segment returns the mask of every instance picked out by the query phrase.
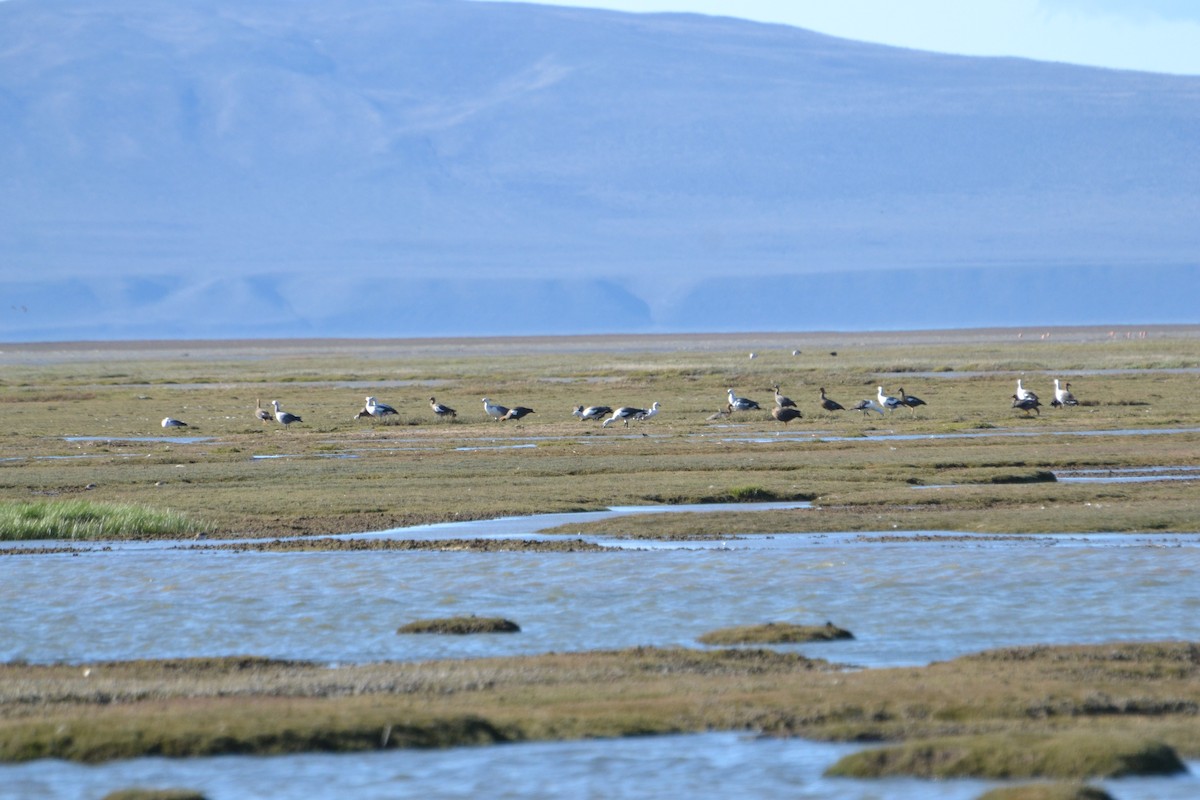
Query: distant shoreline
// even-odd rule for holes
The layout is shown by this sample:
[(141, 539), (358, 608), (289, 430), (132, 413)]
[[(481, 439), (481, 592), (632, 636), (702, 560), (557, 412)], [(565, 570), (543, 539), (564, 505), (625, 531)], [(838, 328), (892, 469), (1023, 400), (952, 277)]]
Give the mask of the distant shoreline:
[(289, 353), (352, 353), (359, 357), (394, 357), (399, 349), (415, 357), (468, 352), (479, 354), (625, 352), (754, 350), (852, 347), (864, 345), (919, 345), (1017, 341), (1063, 343), (1096, 342), (1108, 339), (1200, 339), (1200, 324), (1169, 325), (1060, 326), (1024, 326), (934, 330), (699, 333), (606, 334), (403, 338), (336, 338), (128, 340), (0, 342), (0, 364), (42, 363), (100, 360), (116, 356), (151, 360), (219, 356), (250, 358)]

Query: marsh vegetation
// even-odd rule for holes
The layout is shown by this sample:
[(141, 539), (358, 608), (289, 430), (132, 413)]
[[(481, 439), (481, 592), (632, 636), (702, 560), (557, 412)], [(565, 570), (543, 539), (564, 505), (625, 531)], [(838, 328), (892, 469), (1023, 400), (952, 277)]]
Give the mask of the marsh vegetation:
[[(1003, 537), (1064, 533), (1200, 533), (1195, 473), (1200, 467), (1199, 332), (1183, 328), (1133, 340), (1094, 331), (1061, 332), (1053, 339), (1018, 339), (1004, 332), (930, 336), (590, 337), (562, 341), (220, 344), (6, 348), (0, 403), (7, 424), (0, 470), (0, 538), (207, 539), (187, 546), (235, 551), (449, 549), (507, 552), (525, 549), (600, 550), (579, 535), (678, 540), (858, 531), (869, 541), (941, 531)], [(249, 657), (0, 666), (0, 759), (58, 757), (91, 762), (140, 754), (186, 755), (354, 750), (718, 730), (897, 745), (842, 767), (921, 774), (934, 762), (953, 773), (1083, 778), (1114, 773), (1110, 763), (1200, 756), (1200, 658), (1193, 643), (1173, 642), (1004, 649), (918, 668), (859, 670), (772, 649), (644, 648), (458, 661), (327, 666)], [(338, 539), (331, 535), (432, 523), (623, 506), (800, 500), (809, 508), (640, 515), (558, 525), (556, 542), (477, 540)], [(820, 410), (817, 388), (849, 405), (884, 385), (920, 395), (928, 405), (882, 415)], [(1082, 404), (1027, 417), (1008, 402), (1017, 378), (1041, 392), (1065, 374)], [(717, 415), (729, 386), (769, 407), (775, 383), (800, 404), (805, 416), (784, 426), (764, 411)], [(575, 405), (651, 405), (663, 407), (653, 419), (605, 428), (571, 416)], [(287, 427), (255, 418), (255, 406), (270, 397), (304, 419)], [(482, 409), (481, 397), (537, 410), (519, 421), (495, 422)], [(1160, 480), (1070, 482), (1068, 472), (1118, 476), (1132, 468)], [(354, 419), (367, 394), (396, 407), (396, 416)], [(187, 437), (165, 436), (157, 422), (167, 415), (188, 421)], [(438, 419), (427, 406), (431, 393), (459, 410), (454, 419)], [(0, 567), (38, 557), (36, 549), (6, 549)]]

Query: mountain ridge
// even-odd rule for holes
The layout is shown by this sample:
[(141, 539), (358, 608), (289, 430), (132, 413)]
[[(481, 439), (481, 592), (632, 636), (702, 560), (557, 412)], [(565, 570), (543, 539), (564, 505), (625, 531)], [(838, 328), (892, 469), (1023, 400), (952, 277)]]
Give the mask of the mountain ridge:
[[(131, 0), (10, 0), (0, 5), (0, 283), (0, 339), (174, 336), (339, 335), (365, 328), (387, 336), (419, 335), (438, 323), (437, 335), (700, 330), (720, 318), (721, 330), (802, 327), (821, 309), (851, 328), (921, 308), (903, 328), (959, 325), (964, 311), (921, 300), (939, 285), (1002, 295), (999, 288), (1045, 271), (1034, 293), (977, 304), (978, 325), (1004, 325), (1006, 313), (1066, 324), (1195, 321), (1177, 318), (1107, 319), (1134, 290), (1142, 313), (1178, 314), (1178, 295), (1200, 287), (1197, 272), (1200, 161), (1188, 157), (1200, 131), (1200, 79), (1025, 61), (938, 55), (841, 40), (799, 29), (692, 15), (653, 15), (451, 0), (309, 2), (192, 0), (168, 5)], [(883, 297), (868, 289), (893, 270), (924, 277), (889, 280)], [(772, 321), (759, 319), (763, 302), (775, 308)]]

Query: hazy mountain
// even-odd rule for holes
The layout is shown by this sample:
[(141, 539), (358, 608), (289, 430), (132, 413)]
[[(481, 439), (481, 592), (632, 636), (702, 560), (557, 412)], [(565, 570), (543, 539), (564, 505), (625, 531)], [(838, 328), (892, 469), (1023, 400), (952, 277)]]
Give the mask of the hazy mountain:
[(1004, 59), (952, 57), (850, 42), (797, 29), (691, 15), (642, 15), (452, 0), (6, 0), (0, 14), (0, 339), (461, 334), (685, 330), (885, 329), (1013, 324), (1195, 322), (1200, 283), (1200, 80)]

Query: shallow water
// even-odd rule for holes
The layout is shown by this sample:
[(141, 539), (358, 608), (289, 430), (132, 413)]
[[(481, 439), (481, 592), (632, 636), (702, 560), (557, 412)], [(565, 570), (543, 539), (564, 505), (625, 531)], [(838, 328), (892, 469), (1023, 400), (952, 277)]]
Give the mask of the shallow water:
[[(696, 645), (696, 637), (717, 627), (765, 621), (833, 622), (856, 633), (856, 640), (791, 646), (806, 655), (867, 666), (923, 664), (1002, 645), (1200, 638), (1200, 538), (1191, 536), (1066, 535), (999, 538), (931, 534), (932, 541), (913, 541), (885, 529), (877, 534), (763, 535), (699, 543), (621, 543), (626, 549), (597, 553), (471, 552), (253, 553), (185, 550), (154, 544), (0, 558), (0, 660), (60, 661), (241, 654), (341, 663), (390, 659), (451, 658), (650, 645)], [(172, 760), (145, 759), (93, 767), (47, 762), (0, 767), (0, 797), (83, 798), (135, 783), (204, 788), (211, 797), (620, 796), (727, 796), (732, 793), (823, 798), (970, 798), (989, 786), (983, 782), (832, 781), (819, 774), (851, 746), (712, 735), (542, 744), (364, 755)], [(395, 628), (414, 619), (470, 613), (504, 615), (522, 625), (519, 635), (485, 637), (398, 636)], [(597, 513), (436, 525), (372, 534), (412, 537), (533, 536), (537, 529)], [(1190, 779), (1122, 781), (1114, 792), (1122, 798), (1200, 796), (1200, 784)]]

